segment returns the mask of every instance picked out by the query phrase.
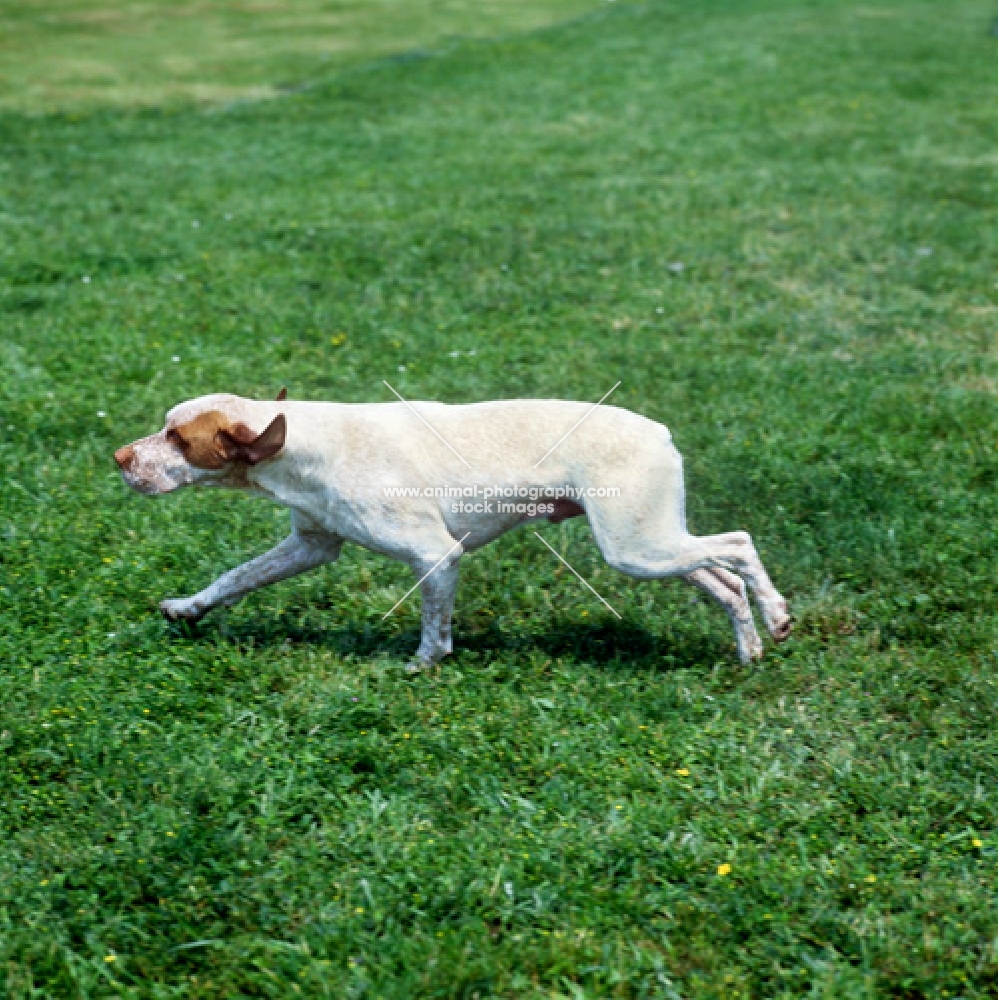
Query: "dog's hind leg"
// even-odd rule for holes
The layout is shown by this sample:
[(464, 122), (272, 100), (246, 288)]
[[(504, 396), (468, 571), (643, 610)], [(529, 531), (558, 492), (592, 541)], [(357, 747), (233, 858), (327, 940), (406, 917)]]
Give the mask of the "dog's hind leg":
[[(682, 458), (671, 445), (645, 460), (640, 481), (632, 476), (627, 493), (594, 500), (586, 498), (586, 511), (597, 543), (605, 559), (613, 567), (638, 579), (654, 579), (675, 576), (687, 577), (700, 570), (722, 571), (742, 577), (752, 591), (769, 632), (777, 642), (789, 637), (791, 625), (786, 602), (773, 585), (759, 557), (749, 534), (741, 531), (705, 536), (691, 536), (686, 527)], [(715, 577), (722, 584), (729, 582), (727, 577)]]
[(716, 568), (702, 568), (685, 575), (683, 579), (697, 587), (718, 603), (727, 614), (735, 632), (738, 657), (742, 664), (747, 664), (763, 656), (763, 644), (756, 630), (744, 582), (735, 574)]
[(787, 602), (775, 587), (758, 554), (750, 535), (742, 530), (708, 537), (698, 540), (709, 544), (715, 555), (711, 565), (732, 571), (744, 577), (758, 605), (767, 629), (775, 642), (782, 642), (789, 638), (792, 629), (792, 625)]
[(296, 528), (288, 537), (268, 552), (226, 573), (205, 589), (189, 598), (168, 599), (161, 602), (160, 609), (169, 620), (186, 620), (197, 621), (215, 607), (233, 605), (250, 592), (337, 560), (342, 544), (341, 538), (326, 533), (301, 531)]
[(718, 535), (698, 536), (680, 533), (625, 538), (626, 544), (619, 544), (616, 537), (595, 535), (605, 558), (614, 568), (640, 579), (652, 579), (673, 576), (687, 576), (700, 569), (724, 570), (744, 578), (757, 601), (768, 631), (776, 642), (788, 639), (792, 628), (786, 601), (776, 589), (757, 554), (750, 535), (745, 532), (737, 531)]

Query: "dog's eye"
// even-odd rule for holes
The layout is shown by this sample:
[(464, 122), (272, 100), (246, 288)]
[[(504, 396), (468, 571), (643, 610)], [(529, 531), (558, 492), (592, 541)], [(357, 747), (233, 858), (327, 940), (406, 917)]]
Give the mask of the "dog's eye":
[(181, 450), (183, 450), (184, 441), (178, 432), (174, 429), (169, 429), (166, 434), (166, 438), (169, 443)]

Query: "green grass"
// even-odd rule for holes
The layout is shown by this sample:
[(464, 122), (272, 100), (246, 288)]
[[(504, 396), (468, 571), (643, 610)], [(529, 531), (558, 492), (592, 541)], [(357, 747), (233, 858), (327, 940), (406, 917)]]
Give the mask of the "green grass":
[(460, 36), (478, 37), (525, 30), (592, 9), (599, 0), (242, 0), (128, 0), (18, 0), (0, 6), (0, 109), (27, 111), (84, 109), (95, 104), (130, 105), (163, 105), (193, 100), (207, 103), (274, 96), (327, 78), (331, 72), (376, 56), (405, 54), (428, 47), (439, 49)]
[[(997, 42), (988, 3), (718, 1), (607, 5), (581, 20), (497, 42), (464, 42), (435, 57), (364, 64), (304, 93), (238, 107), (0, 116), (0, 533), (0, 788), (0, 990), (21, 997), (665, 997), (978, 998), (998, 995), (996, 586)], [(191, 629), (164, 624), (156, 600), (189, 593), (283, 535), (287, 515), (257, 501), (207, 492), (154, 501), (127, 492), (111, 463), (112, 448), (157, 428), (168, 405), (210, 390), (348, 400), (389, 399), (384, 377), (408, 397), (455, 401), (545, 395), (596, 400), (619, 378), (618, 402), (669, 424), (687, 460), (691, 521), (698, 532), (747, 528), (799, 619), (794, 640), (751, 671), (737, 666), (728, 622), (682, 584), (639, 584), (605, 569), (582, 523), (542, 531), (625, 617), (620, 624), (526, 531), (464, 561), (453, 658), (411, 681), (400, 670), (418, 640), (418, 598), (381, 622), (412, 581), (404, 568), (351, 548), (335, 567), (263, 592)]]

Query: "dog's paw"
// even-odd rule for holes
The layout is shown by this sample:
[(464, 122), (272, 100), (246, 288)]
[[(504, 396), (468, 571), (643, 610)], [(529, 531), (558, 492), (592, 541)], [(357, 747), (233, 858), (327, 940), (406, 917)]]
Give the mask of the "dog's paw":
[(793, 630), (792, 618), (788, 616), (782, 621), (771, 626), (769, 630), (772, 637), (775, 642), (780, 643), (784, 642), (790, 638)]
[(204, 612), (199, 610), (189, 599), (165, 599), (159, 605), (160, 611), (167, 620), (173, 622), (184, 620), (185, 621), (196, 622), (202, 617)]
[(759, 661), (764, 657), (764, 647), (761, 639), (753, 627), (737, 636), (737, 645), (738, 659), (742, 665), (747, 666)]
[(792, 633), (793, 625), (786, 600), (779, 596), (777, 599), (769, 601), (760, 601), (760, 608), (763, 614), (767, 630), (774, 641), (780, 643), (786, 641)]

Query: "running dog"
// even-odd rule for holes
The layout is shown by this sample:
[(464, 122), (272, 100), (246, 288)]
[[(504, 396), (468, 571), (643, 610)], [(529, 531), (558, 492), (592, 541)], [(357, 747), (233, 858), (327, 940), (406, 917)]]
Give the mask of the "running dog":
[(510, 400), (451, 406), (435, 402), (360, 404), (288, 401), (283, 390), (276, 401), (259, 401), (226, 394), (209, 395), (179, 404), (167, 414), (164, 429), (118, 450), (114, 456), (127, 484), (145, 495), (162, 495), (187, 486), (224, 487), (267, 498), (291, 509), (291, 535), (270, 551), (230, 571), (192, 597), (164, 600), (159, 607), (168, 619), (198, 620), (215, 607), (232, 605), (252, 591), (336, 560), (346, 540), (410, 565), (422, 594), (422, 633), (413, 669), (432, 664), (452, 651), (451, 622), (460, 559), (527, 521), (586, 516), (604, 560), (612, 567), (638, 579), (680, 577), (706, 593), (723, 608), (732, 623), (742, 664), (761, 658), (763, 650), (747, 597), (747, 583), (773, 640), (786, 641), (792, 629), (787, 604), (770, 579), (747, 532), (739, 531), (697, 537), (687, 531), (682, 459), (665, 426), (621, 408), (558, 400)]

